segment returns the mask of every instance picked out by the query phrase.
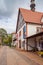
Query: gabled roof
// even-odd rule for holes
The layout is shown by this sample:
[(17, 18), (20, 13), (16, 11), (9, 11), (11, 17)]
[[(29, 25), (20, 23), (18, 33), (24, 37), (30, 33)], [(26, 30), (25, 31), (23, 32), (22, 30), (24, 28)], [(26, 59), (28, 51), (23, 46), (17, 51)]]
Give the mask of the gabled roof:
[(22, 15), (25, 22), (26, 23), (32, 23), (39, 24), (43, 24), (41, 22), (42, 16), (43, 18), (43, 13), (39, 12), (35, 12), (37, 11), (33, 12), (33, 11), (22, 8), (19, 8), (18, 16), (17, 23), (16, 31), (17, 33), (18, 21), (20, 12), (21, 14)]
[(21, 8), (20, 7), (20, 11), (23, 17), (25, 22), (36, 23), (40, 24), (41, 23), (41, 19), (43, 15), (43, 13), (39, 12), (33, 12), (33, 11)]
[(16, 34), (16, 32), (12, 32), (11, 34)]

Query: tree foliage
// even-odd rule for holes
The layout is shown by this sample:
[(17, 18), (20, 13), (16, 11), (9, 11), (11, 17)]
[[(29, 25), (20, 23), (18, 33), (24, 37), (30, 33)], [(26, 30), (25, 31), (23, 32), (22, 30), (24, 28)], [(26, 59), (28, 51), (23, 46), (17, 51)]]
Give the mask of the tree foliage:
[(1, 28), (0, 29), (0, 35), (2, 39), (2, 44), (5, 44), (11, 46), (12, 40), (12, 34), (7, 34), (7, 31), (5, 29)]
[(8, 43), (8, 38), (4, 38), (3, 41), (4, 44), (7, 45), (8, 45), (9, 41)]
[(2, 45), (3, 43), (5, 38), (7, 38), (8, 34), (7, 36), (7, 31), (5, 29), (1, 28), (0, 29), (0, 36), (2, 39)]
[(9, 34), (8, 36), (9, 46), (11, 46), (12, 40), (12, 34)]

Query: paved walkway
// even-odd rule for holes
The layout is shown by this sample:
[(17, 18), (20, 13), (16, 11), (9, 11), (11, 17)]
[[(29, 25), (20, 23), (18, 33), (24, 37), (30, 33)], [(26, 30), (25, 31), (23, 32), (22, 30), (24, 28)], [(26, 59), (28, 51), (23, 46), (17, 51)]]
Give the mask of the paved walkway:
[(36, 53), (23, 51), (23, 50), (16, 48), (17, 52), (18, 50), (19, 52), (20, 53), (28, 58), (33, 61), (39, 65), (43, 65), (43, 58), (37, 55)]
[(3, 46), (5, 47), (1, 47), (0, 50), (0, 65), (41, 65), (37, 63), (33, 60), (32, 60), (26, 56), (25, 57), (24, 53), (22, 53), (16, 50), (9, 48), (11, 47)]

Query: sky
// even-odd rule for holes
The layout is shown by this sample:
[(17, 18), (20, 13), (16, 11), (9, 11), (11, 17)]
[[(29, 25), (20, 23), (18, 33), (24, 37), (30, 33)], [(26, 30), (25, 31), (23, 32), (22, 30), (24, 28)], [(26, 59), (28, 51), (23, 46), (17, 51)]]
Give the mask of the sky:
[[(19, 8), (24, 8), (30, 10), (30, 0), (0, 0), (0, 28), (4, 28), (8, 33), (11, 33), (16, 31), (17, 20), (18, 12)], [(43, 0), (35, 0), (36, 6), (36, 11), (43, 12)]]

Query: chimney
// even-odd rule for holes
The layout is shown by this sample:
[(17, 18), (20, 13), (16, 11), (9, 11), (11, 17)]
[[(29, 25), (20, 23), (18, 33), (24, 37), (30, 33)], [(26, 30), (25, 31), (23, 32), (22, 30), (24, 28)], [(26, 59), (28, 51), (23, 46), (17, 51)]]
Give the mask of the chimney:
[(30, 7), (32, 11), (35, 11), (35, 5), (36, 7), (35, 2), (35, 0), (31, 0), (31, 4)]

